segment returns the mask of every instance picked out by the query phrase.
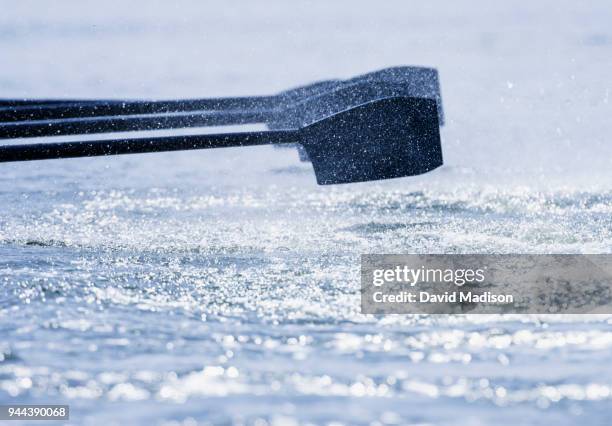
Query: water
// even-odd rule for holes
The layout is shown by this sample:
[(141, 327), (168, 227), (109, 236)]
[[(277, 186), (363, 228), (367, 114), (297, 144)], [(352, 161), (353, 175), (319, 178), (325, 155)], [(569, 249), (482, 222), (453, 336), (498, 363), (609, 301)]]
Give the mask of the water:
[(317, 79), (343, 77), (398, 64), (432, 65), (440, 70), (447, 124), (443, 130), (444, 167), (422, 177), (336, 187), (318, 187), (309, 166), (298, 161), (296, 152), (265, 147), (1, 165), (0, 186), (0, 403), (70, 403), (72, 424), (418, 424), (606, 424), (612, 412), (612, 316), (366, 316), (359, 313), (358, 281), (360, 253), (612, 253), (612, 155), (608, 71), (612, 64), (611, 5), (603, 1), (579, 5), (572, 2), (421, 4), (314, 3), (212, 4), (121, 3), (87, 4), (72, 2), (44, 11), (39, 3), (5, 3), (0, 21), (0, 89), (3, 96), (124, 97), (187, 97), (270, 93)]

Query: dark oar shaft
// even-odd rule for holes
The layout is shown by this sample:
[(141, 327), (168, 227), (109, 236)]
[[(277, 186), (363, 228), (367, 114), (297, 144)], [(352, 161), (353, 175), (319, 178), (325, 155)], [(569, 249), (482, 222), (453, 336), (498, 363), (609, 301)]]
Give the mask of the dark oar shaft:
[(185, 112), (203, 110), (252, 110), (272, 108), (276, 102), (276, 96), (263, 96), (259, 97), (248, 97), (160, 101), (84, 100), (62, 101), (58, 100), (48, 101), (17, 101), (11, 106), (9, 101), (0, 102), (0, 122), (10, 122), (28, 120), (42, 120), (117, 115), (144, 114), (152, 114), (172, 112)]
[(73, 100), (65, 99), (67, 100), (57, 99), (6, 99), (2, 98), (0, 101), (0, 111), (2, 111), (18, 107), (28, 107), (48, 105), (49, 106), (63, 104), (67, 104), (79, 102), (83, 101), (88, 103), (88, 100)]
[(221, 98), (169, 100), (114, 100), (44, 99), (40, 100), (32, 99), (0, 99), (0, 122), (31, 120), (43, 120), (115, 115), (152, 114), (156, 113), (183, 112), (206, 110), (211, 111), (248, 110), (261, 110), (277, 108), (284, 103), (291, 102), (329, 90), (341, 83), (337, 80), (327, 80), (288, 90), (277, 95)]
[(250, 146), (277, 143), (293, 143), (299, 141), (299, 131), (289, 130), (285, 131), (274, 131), (181, 136), (146, 138), (136, 138), (74, 142), (13, 145), (0, 146), (0, 162), (7, 162), (99, 156), (159, 152), (216, 148)]
[(0, 123), (0, 139), (79, 134), (90, 134), (107, 132), (160, 130), (161, 129), (197, 127), (220, 125), (232, 125), (264, 122), (274, 116), (272, 111), (231, 111), (219, 112), (203, 111), (198, 113), (177, 113), (127, 116), (96, 117), (61, 120), (46, 120), (9, 123)]

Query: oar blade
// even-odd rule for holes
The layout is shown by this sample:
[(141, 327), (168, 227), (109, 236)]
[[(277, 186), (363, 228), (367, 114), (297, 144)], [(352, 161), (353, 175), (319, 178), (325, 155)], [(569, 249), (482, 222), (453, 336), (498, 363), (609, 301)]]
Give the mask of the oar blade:
[(312, 161), (318, 184), (324, 185), (370, 181), (418, 175), (432, 170), (443, 165), (437, 106), (434, 99), (406, 97), (395, 97), (370, 102), (342, 112), (312, 124), (304, 129), (302, 143)]

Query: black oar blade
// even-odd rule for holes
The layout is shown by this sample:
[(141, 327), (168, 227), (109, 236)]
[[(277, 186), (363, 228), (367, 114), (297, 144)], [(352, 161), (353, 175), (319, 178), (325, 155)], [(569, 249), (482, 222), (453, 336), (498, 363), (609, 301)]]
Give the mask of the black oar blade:
[(310, 125), (303, 130), (302, 143), (312, 161), (318, 184), (325, 185), (369, 181), (418, 175), (432, 170), (443, 165), (436, 100), (432, 99), (405, 97), (396, 97), (374, 101), (340, 113)]

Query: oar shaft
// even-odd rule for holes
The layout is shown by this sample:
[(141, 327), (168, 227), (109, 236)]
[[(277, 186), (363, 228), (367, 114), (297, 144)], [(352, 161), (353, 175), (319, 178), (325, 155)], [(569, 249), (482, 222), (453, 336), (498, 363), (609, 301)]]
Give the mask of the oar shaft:
[(342, 83), (338, 80), (326, 80), (295, 88), (276, 95), (262, 96), (168, 100), (157, 100), (69, 99), (0, 99), (0, 122), (32, 120), (44, 120), (116, 115), (153, 114), (173, 112), (183, 112), (207, 110), (212, 111), (247, 110), (260, 110), (277, 108), (286, 103), (294, 102), (303, 98), (327, 91)]
[(299, 131), (290, 130), (274, 131), (180, 136), (145, 138), (134, 138), (72, 142), (13, 145), (0, 146), (0, 162), (9, 162), (97, 156), (190, 150), (250, 146), (278, 143), (292, 143), (299, 142)]
[(0, 98), (0, 111), (11, 109), (17, 107), (27, 107), (49, 105), (49, 106), (63, 104), (67, 104), (79, 102), (89, 102), (89, 100), (84, 99), (80, 100), (68, 99), (52, 99), (48, 98), (42, 99), (12, 99)]
[(151, 114), (174, 112), (184, 112), (206, 110), (256, 110), (273, 108), (277, 102), (277, 96), (256, 96), (252, 97), (217, 98), (205, 99), (151, 101), (139, 100), (43, 100), (39, 101), (31, 100), (0, 100), (0, 122), (11, 122), (27, 120), (43, 120), (116, 115)]
[(222, 125), (233, 125), (265, 122), (274, 116), (273, 111), (239, 111), (204, 111), (200, 112), (159, 114), (80, 118), (61, 120), (45, 120), (8, 123), (0, 123), (0, 139), (79, 134), (89, 134), (109, 132), (158, 130), (163, 129), (196, 127)]

